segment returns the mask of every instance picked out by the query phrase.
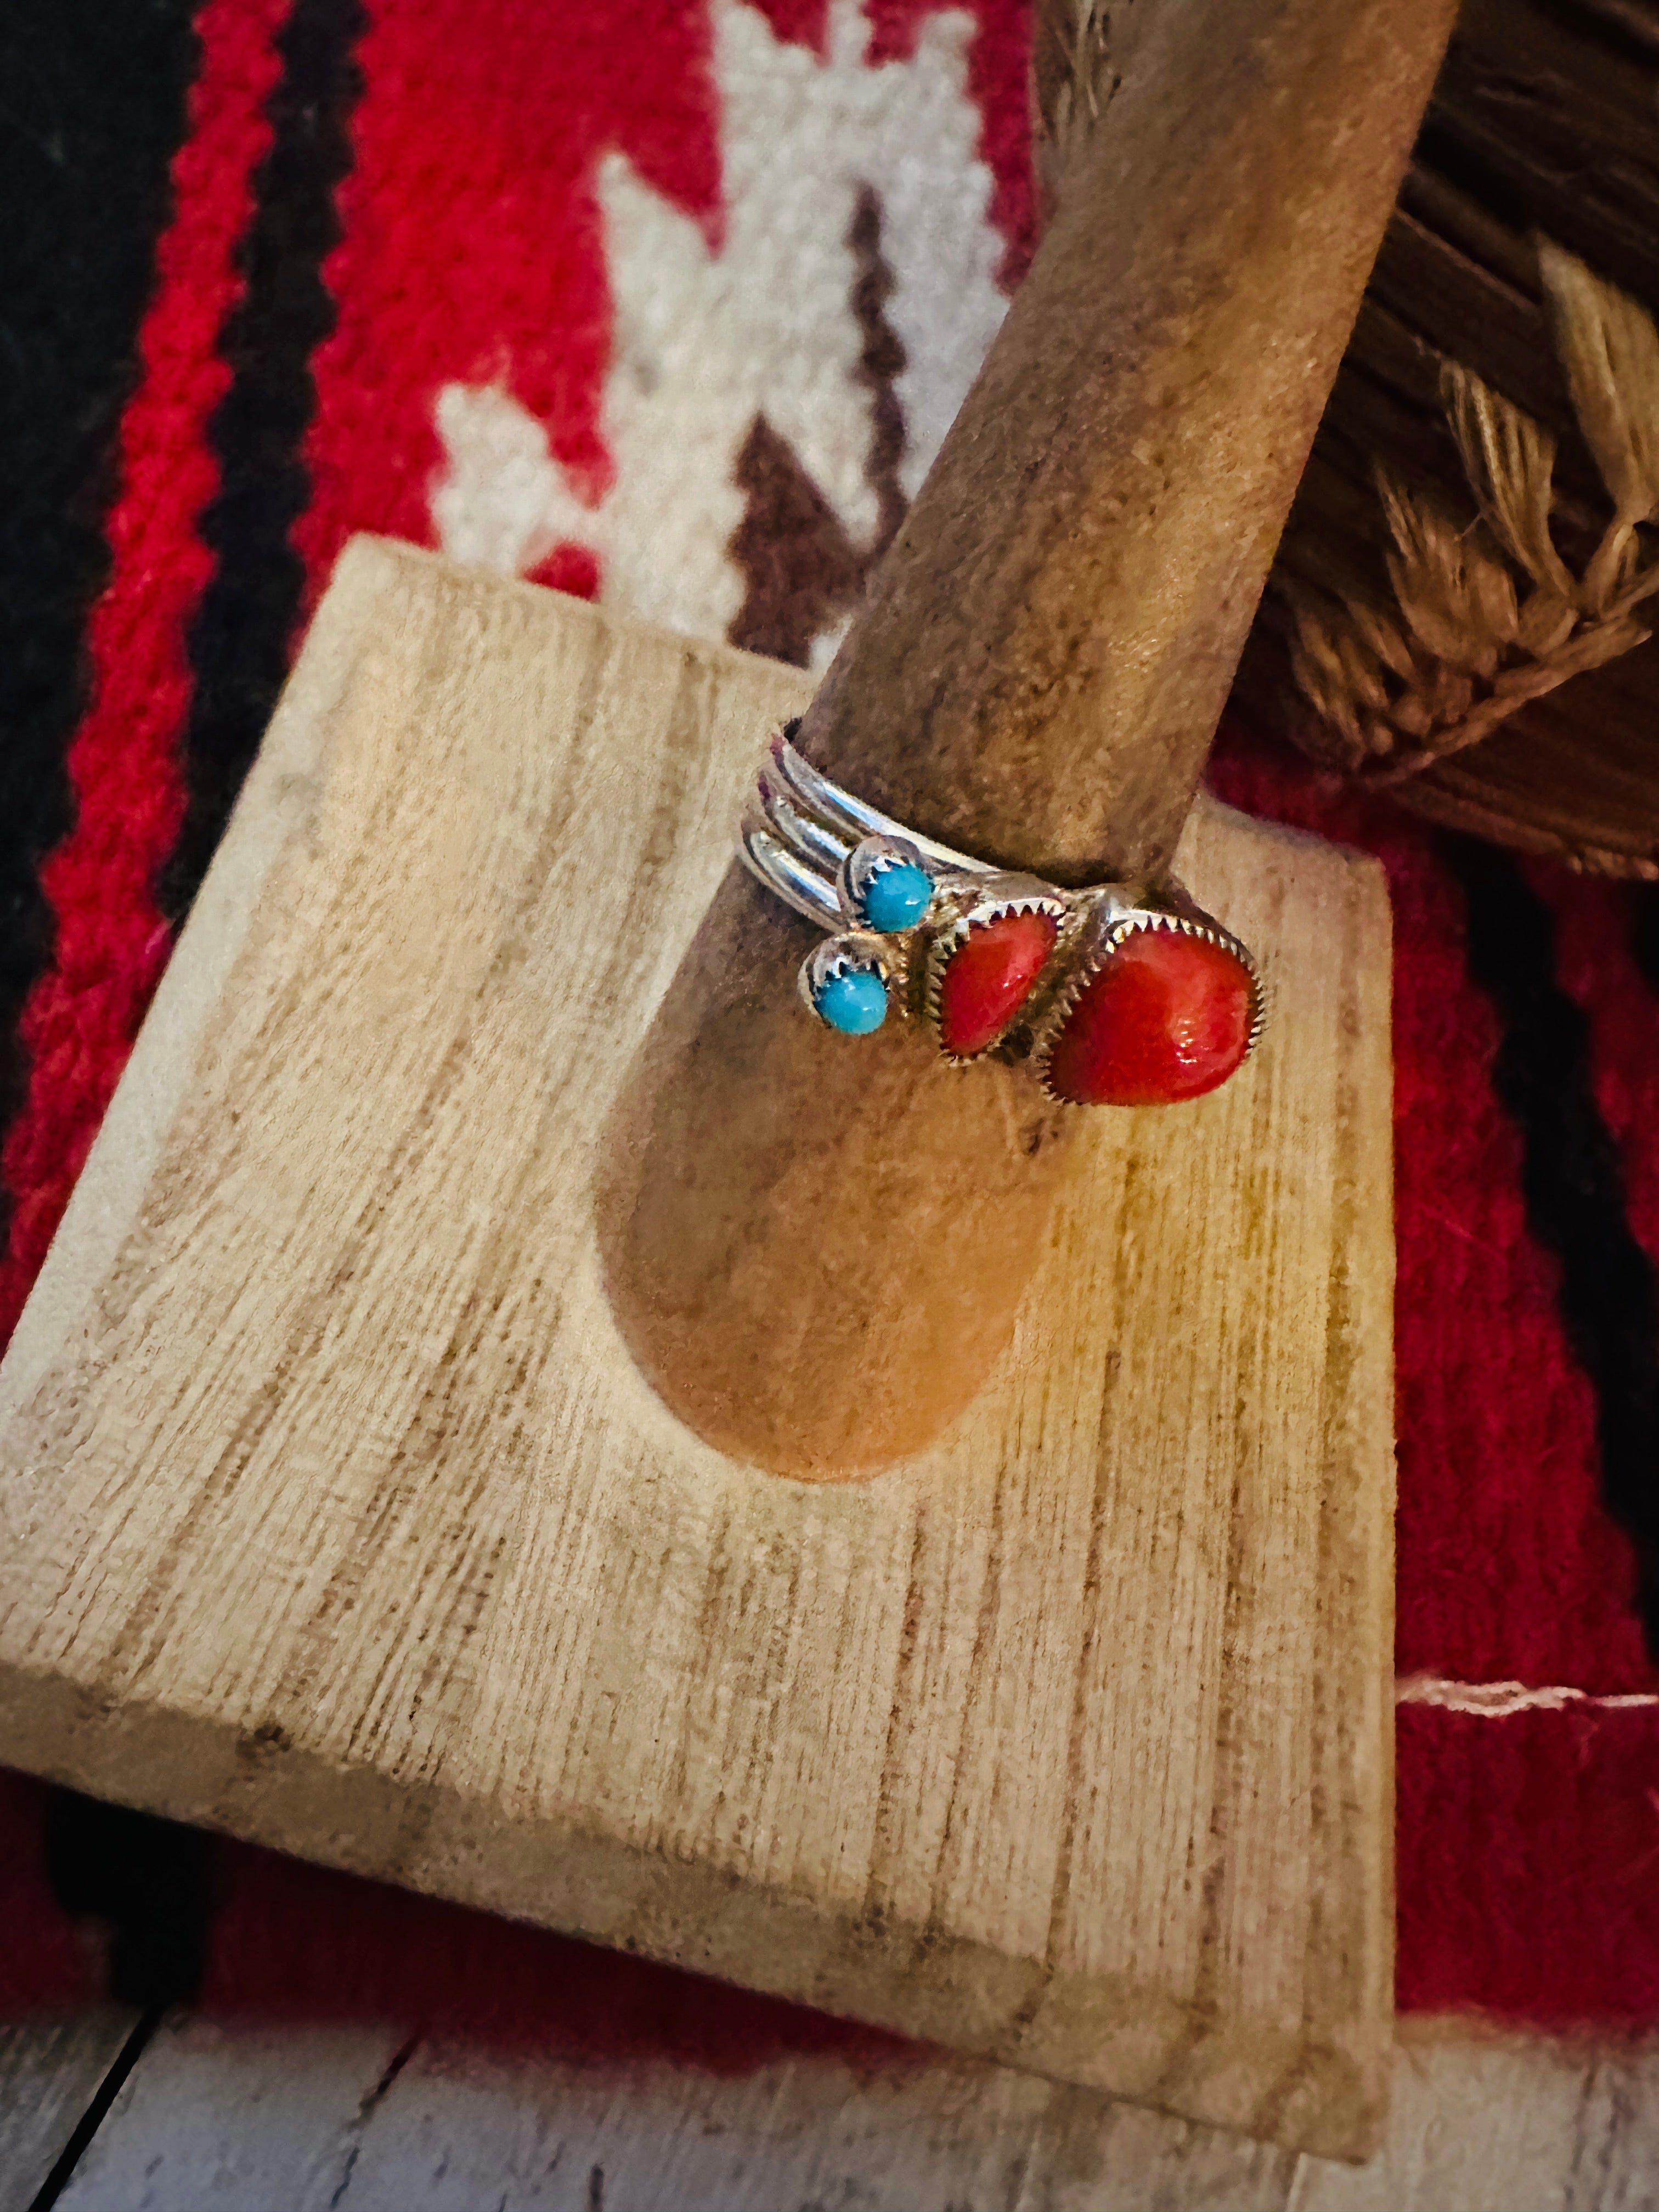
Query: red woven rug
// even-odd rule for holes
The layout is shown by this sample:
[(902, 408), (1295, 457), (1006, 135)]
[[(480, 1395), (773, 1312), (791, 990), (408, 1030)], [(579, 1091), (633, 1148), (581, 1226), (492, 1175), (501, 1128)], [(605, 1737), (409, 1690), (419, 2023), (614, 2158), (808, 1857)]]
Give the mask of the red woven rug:
[[(805, 664), (823, 663), (971, 377), (1030, 251), (1024, 11), (1018, 0), (159, 0), (142, 9), (30, 0), (11, 13), (12, 81), (40, 104), (8, 203), (38, 215), (7, 247), (25, 398), (0, 549), (6, 804), (0, 811), (8, 1238), (0, 1293), (8, 1327), (26, 1295), (271, 706), (303, 617), (350, 532), (386, 531)], [(1225, 731), (1212, 775), (1224, 797), (1366, 846), (1386, 861), (1395, 896), (1400, 1298), (1400, 1998), (1407, 2007), (1480, 2006), (1538, 2021), (1659, 2017), (1659, 1695), (1640, 1617), (1659, 1618), (1659, 1423), (1653, 1266), (1659, 1245), (1659, 910), (1653, 896), (1531, 869), (1320, 785), (1267, 735)], [(359, 2011), (592, 2046), (605, 2038), (734, 2064), (854, 2032), (458, 1911), (0, 1780), (0, 2012), (77, 1998), (112, 1973), (125, 1993), (266, 2013)]]

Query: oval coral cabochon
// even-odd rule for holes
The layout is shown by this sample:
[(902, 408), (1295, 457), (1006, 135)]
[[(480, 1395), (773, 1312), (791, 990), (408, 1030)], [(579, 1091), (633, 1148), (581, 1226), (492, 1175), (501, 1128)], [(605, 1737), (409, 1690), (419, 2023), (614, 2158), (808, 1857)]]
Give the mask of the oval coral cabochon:
[(988, 1048), (1009, 1025), (1031, 991), (1056, 940), (1057, 924), (1053, 915), (1039, 911), (1010, 911), (973, 924), (963, 942), (949, 955), (941, 976), (939, 994), (939, 1039), (947, 1053), (968, 1058)]
[(1217, 1087), (1239, 1066), (1249, 1051), (1255, 1007), (1255, 986), (1248, 966), (1226, 946), (1183, 931), (1154, 928), (1136, 930), (1116, 945), (1083, 988), (1049, 1051), (1046, 1070), (1048, 1085), (1056, 1097), (1076, 1103), (1146, 1104), (1193, 1099)]

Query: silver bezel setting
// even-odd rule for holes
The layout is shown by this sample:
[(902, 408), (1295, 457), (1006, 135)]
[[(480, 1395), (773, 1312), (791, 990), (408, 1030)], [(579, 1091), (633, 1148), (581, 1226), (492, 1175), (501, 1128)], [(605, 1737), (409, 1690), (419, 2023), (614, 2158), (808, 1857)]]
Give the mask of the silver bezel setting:
[[(936, 871), (930, 867), (919, 848), (909, 839), (874, 834), (860, 840), (846, 855), (836, 873), (836, 890), (843, 911), (855, 929), (870, 930), (872, 927), (863, 915), (863, 897), (874, 878), (893, 865), (916, 868), (936, 885)], [(895, 935), (905, 935), (926, 924), (930, 908), (903, 932), (890, 933)]]
[(1246, 970), (1251, 987), (1251, 1022), (1241, 1066), (1253, 1055), (1265, 1027), (1267, 1010), (1266, 988), (1257, 963), (1241, 940), (1195, 906), (1188, 911), (1160, 907), (1123, 908), (1108, 901), (1095, 910), (1096, 930), (1081, 932), (1058, 984), (1034, 1029), (1030, 1064), (1045, 1097), (1058, 1105), (1078, 1106), (1080, 1102), (1062, 1097), (1051, 1087), (1048, 1073), (1054, 1048), (1085, 991), (1128, 937), (1151, 932), (1166, 932), (1199, 938), (1229, 951)]
[(823, 1027), (834, 1030), (817, 1007), (817, 994), (834, 975), (850, 970), (878, 973), (888, 996), (890, 1012), (902, 998), (902, 963), (894, 959), (891, 940), (872, 932), (855, 931), (823, 939), (803, 959), (798, 972), (798, 988), (807, 1007)]
[[(1030, 1009), (1066, 938), (1071, 908), (1065, 896), (1036, 878), (1013, 873), (956, 879), (936, 890), (935, 908), (940, 918), (928, 933), (921, 975), (921, 1016), (949, 1064), (962, 1067), (996, 1053), (1008, 1037), (1028, 1020)], [(1025, 997), (992, 1039), (974, 1054), (956, 1054), (945, 1044), (941, 1024), (941, 1000), (945, 975), (951, 961), (975, 928), (1009, 915), (1042, 913), (1055, 921), (1055, 938), (1043, 966)]]

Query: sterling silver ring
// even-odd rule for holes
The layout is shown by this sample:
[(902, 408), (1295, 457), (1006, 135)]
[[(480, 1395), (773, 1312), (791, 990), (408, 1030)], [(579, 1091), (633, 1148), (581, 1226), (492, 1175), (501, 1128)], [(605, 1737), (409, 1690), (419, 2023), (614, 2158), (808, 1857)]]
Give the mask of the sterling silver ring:
[(909, 830), (822, 774), (794, 748), (793, 722), (771, 737), (738, 836), (739, 856), (760, 882), (797, 913), (830, 933), (803, 961), (799, 981), (805, 1003), (824, 1026), (848, 1036), (872, 1033), (893, 1012), (926, 1025), (949, 1060), (960, 1066), (986, 1057), (1029, 1060), (1047, 1095), (1061, 1103), (1142, 1104), (1191, 1099), (1218, 1087), (1251, 1054), (1264, 1026), (1265, 994), (1258, 967), (1243, 945), (1171, 881), (1152, 902), (1110, 882), (1072, 890), (973, 858)]

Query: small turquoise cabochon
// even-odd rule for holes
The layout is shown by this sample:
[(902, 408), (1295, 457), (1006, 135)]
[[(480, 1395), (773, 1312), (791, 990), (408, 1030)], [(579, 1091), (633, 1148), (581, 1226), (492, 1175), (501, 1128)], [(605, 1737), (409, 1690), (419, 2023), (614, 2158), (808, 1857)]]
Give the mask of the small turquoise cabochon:
[(912, 927), (925, 915), (933, 896), (933, 883), (924, 869), (908, 863), (898, 862), (878, 869), (865, 886), (860, 901), (861, 918), (870, 928), (884, 934)]
[(886, 985), (874, 969), (848, 968), (831, 975), (817, 989), (812, 1004), (822, 1019), (835, 1030), (851, 1035), (867, 1034), (879, 1027), (887, 1015)]

